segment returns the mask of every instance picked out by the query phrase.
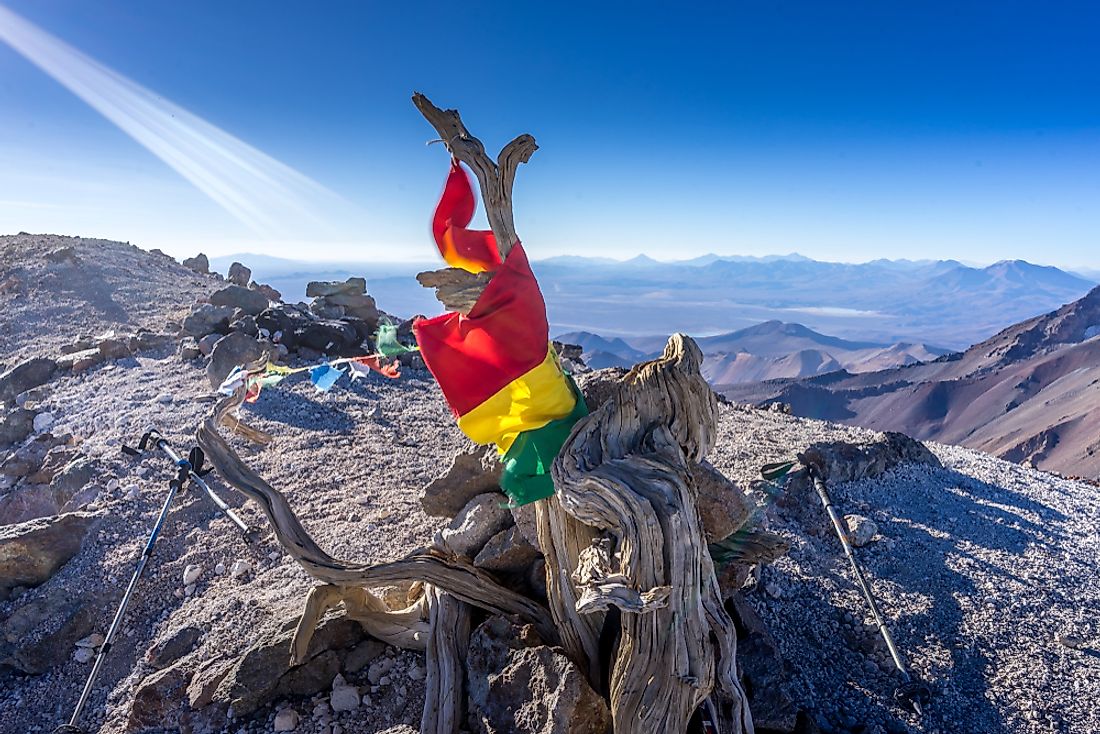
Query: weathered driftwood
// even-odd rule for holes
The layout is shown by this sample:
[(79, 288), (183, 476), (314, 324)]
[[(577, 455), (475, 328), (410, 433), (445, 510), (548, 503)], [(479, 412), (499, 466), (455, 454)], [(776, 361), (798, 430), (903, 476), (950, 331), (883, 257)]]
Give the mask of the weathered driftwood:
[(470, 638), (471, 616), (470, 606), (438, 588), (430, 587), (427, 594), (431, 611), (430, 632), (426, 654), (427, 668), (425, 702), (422, 715), (421, 734), (455, 734), (464, 718), (465, 660)]
[[(527, 162), (538, 148), (534, 138), (528, 134), (520, 135), (505, 146), (495, 162), (488, 156), (481, 141), (469, 133), (456, 110), (440, 110), (422, 93), (415, 93), (412, 99), (417, 108), (435, 129), (441, 140), (453, 156), (470, 167), (479, 182), (485, 211), (500, 255), (503, 260), (519, 240), (515, 228), (511, 196), (515, 176), (519, 165)], [(458, 268), (445, 268), (418, 274), (417, 279), (424, 287), (436, 288), (436, 297), (450, 311), (467, 314), (489, 281), (491, 274), (474, 274)]]
[(512, 247), (519, 241), (515, 229), (511, 196), (514, 179), (519, 165), (527, 162), (538, 148), (534, 138), (528, 134), (519, 135), (502, 149), (495, 163), (488, 155), (481, 141), (469, 133), (456, 110), (440, 110), (422, 93), (414, 93), (412, 100), (424, 117), (436, 130), (445, 146), (453, 156), (471, 168), (479, 182), (487, 217), (502, 259), (506, 258)]
[(583, 524), (603, 532), (592, 550), (584, 552), (578, 578), (586, 584), (573, 615), (614, 605), (621, 609), (621, 635), (611, 674), (611, 708), (617, 734), (640, 732), (683, 732), (695, 710), (706, 701), (720, 701), (727, 732), (753, 732), (752, 722), (736, 674), (734, 625), (724, 608), (707, 547), (690, 470), (691, 463), (701, 461), (714, 443), (717, 427), (717, 402), (698, 370), (703, 356), (692, 339), (674, 334), (661, 358), (638, 366), (624, 378), (617, 395), (577, 425), (552, 468), (560, 508)]

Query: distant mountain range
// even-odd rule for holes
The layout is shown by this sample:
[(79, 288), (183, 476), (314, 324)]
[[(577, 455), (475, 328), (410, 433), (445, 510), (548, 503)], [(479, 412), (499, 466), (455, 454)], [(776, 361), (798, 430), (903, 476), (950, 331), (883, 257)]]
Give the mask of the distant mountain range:
[[(761, 258), (711, 255), (675, 262), (659, 262), (643, 255), (626, 261), (570, 256), (548, 258), (532, 264), (548, 303), (550, 321), (555, 332), (586, 331), (610, 337), (633, 337), (682, 331), (697, 336), (724, 334), (768, 321), (797, 322), (819, 332), (877, 345), (929, 343), (960, 350), (1010, 325), (1083, 296), (1096, 282), (1062, 270), (1015, 260), (977, 268), (952, 260), (880, 260), (859, 264), (821, 262), (794, 254)], [(291, 300), (303, 297), (306, 281), (323, 278), (367, 277), (369, 290), (385, 310), (399, 315), (436, 314), (441, 309), (430, 292), (419, 287), (412, 275), (433, 265), (422, 263), (311, 263), (245, 254), (211, 259), (222, 273), (235, 258), (252, 268), (257, 279), (272, 284)]]
[(844, 371), (807, 378), (728, 386), (724, 391), (730, 398), (745, 402), (786, 402), (796, 415), (840, 421), (875, 429), (901, 431), (913, 436), (980, 449), (1009, 460), (1027, 462), (1042, 468), (1096, 478), (1100, 475), (1100, 287), (1081, 298), (1049, 313), (1020, 322), (960, 353), (949, 355), (928, 363), (854, 375)]
[[(934, 359), (945, 354), (947, 350), (921, 344), (899, 343), (891, 345), (868, 342), (854, 342), (824, 335), (799, 324), (771, 321), (727, 334), (696, 338), (705, 355), (702, 373), (717, 388), (739, 383), (780, 378), (805, 377), (846, 369), (852, 372), (869, 371)], [(667, 335), (627, 339), (605, 337), (589, 332), (567, 332), (556, 336), (557, 340), (582, 346), (584, 361), (592, 367), (628, 366), (659, 355)]]

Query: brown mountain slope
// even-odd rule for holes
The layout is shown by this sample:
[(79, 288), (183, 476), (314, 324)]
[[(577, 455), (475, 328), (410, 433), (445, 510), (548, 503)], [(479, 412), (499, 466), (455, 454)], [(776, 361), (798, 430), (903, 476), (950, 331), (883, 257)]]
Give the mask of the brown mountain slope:
[(1011, 327), (961, 353), (933, 362), (856, 375), (842, 372), (801, 380), (776, 381), (728, 388), (723, 391), (732, 399), (749, 402), (788, 402), (796, 415), (836, 420), (875, 429), (901, 431), (917, 437), (981, 449), (1010, 460), (1032, 463), (1041, 468), (1092, 477), (1100, 476), (1100, 287), (1076, 302)]

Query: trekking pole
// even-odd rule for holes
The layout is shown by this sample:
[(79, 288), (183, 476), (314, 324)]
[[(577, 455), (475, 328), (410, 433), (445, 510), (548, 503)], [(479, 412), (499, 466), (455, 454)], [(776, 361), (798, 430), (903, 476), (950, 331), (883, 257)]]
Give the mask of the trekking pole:
[(169, 492), (141, 555), (140, 559), (102, 644), (97, 653), (94, 664), (69, 722), (56, 728), (53, 734), (83, 734), (83, 730), (77, 726), (77, 722), (91, 692), (94, 682), (111, 647), (115, 635), (120, 625), (137, 583), (145, 568), (164, 524), (172, 502), (187, 475), (181, 467), (179, 474), (169, 482)]
[(84, 734), (77, 723), (126, 611), (138, 581), (145, 570), (176, 494), (189, 479), (205, 490), (222, 512), (244, 532), (248, 541), (253, 539), (254, 531), (238, 517), (229, 506), (217, 496), (201, 476), (204, 458), (201, 449), (194, 447), (186, 460), (180, 458), (155, 428), (144, 434), (137, 449), (123, 445), (123, 451), (132, 456), (140, 456), (151, 442), (171, 459), (177, 468), (176, 476), (170, 480), (168, 494), (140, 557), (136, 568), (96, 657), (92, 668), (69, 722), (56, 728), (53, 734)]
[(930, 691), (927, 685), (911, 677), (874, 598), (869, 585), (856, 559), (848, 538), (848, 533), (829, 497), (824, 479), (817, 465), (800, 457), (832, 523), (856, 578), (857, 582), (877, 624), (880, 633), (885, 642), (893, 662), (902, 677), (902, 684), (895, 689), (894, 698), (900, 705), (907, 705), (919, 715), (923, 715), (923, 707), (930, 698)]
[(188, 479), (205, 491), (221, 512), (241, 530), (249, 541), (254, 540), (255, 530), (242, 520), (214, 491), (203, 478), (212, 469), (202, 470), (205, 459), (202, 449), (196, 446), (191, 450), (187, 459), (182, 459), (155, 428), (143, 435), (137, 450), (127, 446), (122, 447), (124, 451), (133, 456), (140, 456), (141, 451), (145, 450), (150, 442), (169, 457), (176, 466), (180, 468), (184, 480)]

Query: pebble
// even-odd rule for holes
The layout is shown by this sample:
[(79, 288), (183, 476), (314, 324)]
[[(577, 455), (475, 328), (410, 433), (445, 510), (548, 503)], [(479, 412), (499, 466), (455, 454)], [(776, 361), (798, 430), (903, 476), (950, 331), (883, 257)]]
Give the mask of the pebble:
[(98, 633), (94, 633), (76, 642), (76, 647), (87, 648), (98, 648), (104, 643), (105, 639), (103, 635)]
[(299, 721), (299, 716), (295, 710), (291, 708), (287, 708), (280, 711), (275, 717), (273, 727), (275, 732), (286, 732), (293, 731), (297, 728)]
[(112, 492), (118, 490), (120, 483), (117, 478), (111, 478), (106, 485), (106, 489)]
[(233, 563), (230, 572), (231, 577), (234, 579), (239, 579), (252, 571), (252, 566), (247, 560), (239, 559)]
[(160, 393), (156, 398), (156, 402), (163, 404), (167, 404), (173, 402), (173, 396), (169, 393)]
[(184, 593), (187, 597), (193, 595), (196, 589), (196, 584), (188, 584), (184, 589)]
[(1079, 649), (1084, 646), (1084, 641), (1081, 637), (1071, 634), (1058, 634), (1055, 638), (1056, 641), (1063, 646), (1072, 649)]
[(333, 711), (340, 712), (352, 711), (358, 708), (360, 703), (360, 698), (357, 688), (345, 685), (344, 687), (334, 688), (330, 699), (330, 703)]
[(417, 665), (413, 665), (408, 672), (408, 677), (412, 680), (416, 681), (423, 680), (425, 677), (426, 673), (424, 669)]
[(281, 558), (281, 553), (277, 551), (272, 551), (268, 554), (268, 558), (272, 561), (277, 561)]
[(226, 565), (222, 562), (218, 562), (214, 568), (214, 573), (217, 575), (223, 575), (226, 571)]
[(38, 413), (33, 419), (32, 424), (33, 430), (37, 433), (41, 433), (49, 429), (54, 424), (55, 419), (52, 413)]
[(140, 496), (140, 487), (136, 484), (129, 484), (125, 490), (124, 499), (131, 501), (138, 499)]
[(86, 647), (78, 647), (73, 654), (73, 659), (77, 662), (82, 664), (90, 662), (94, 658), (96, 653), (92, 648)]
[(183, 584), (186, 586), (192, 585), (198, 580), (202, 573), (202, 566), (195, 564), (190, 564), (185, 567), (183, 575)]

